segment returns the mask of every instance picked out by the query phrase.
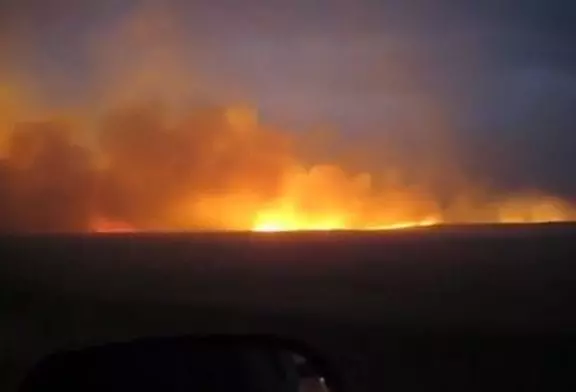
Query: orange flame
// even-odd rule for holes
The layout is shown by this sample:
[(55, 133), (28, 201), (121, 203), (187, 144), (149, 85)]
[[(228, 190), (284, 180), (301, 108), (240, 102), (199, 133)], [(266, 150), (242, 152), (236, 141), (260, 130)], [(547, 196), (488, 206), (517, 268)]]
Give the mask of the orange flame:
[[(101, 220), (93, 228), (97, 231), (130, 231), (136, 228), (143, 230), (223, 230), (269, 232), (290, 231), (376, 230), (396, 230), (417, 227), (426, 227), (450, 223), (535, 223), (564, 221), (576, 218), (574, 208), (566, 202), (557, 198), (536, 194), (522, 194), (518, 196), (501, 197), (495, 202), (468, 200), (465, 204), (441, 207), (435, 196), (423, 187), (419, 188), (408, 186), (397, 180), (387, 183), (383, 189), (377, 189), (369, 173), (350, 174), (337, 165), (313, 165), (308, 168), (298, 162), (292, 152), (284, 150), (278, 143), (282, 134), (263, 130), (251, 110), (232, 108), (222, 112), (228, 127), (227, 133), (213, 140), (213, 150), (207, 158), (215, 162), (223, 156), (240, 156), (236, 165), (225, 168), (227, 181), (219, 192), (197, 189), (189, 197), (184, 192), (177, 202), (172, 202), (161, 217), (149, 223), (134, 225), (123, 222)], [(143, 183), (144, 195), (148, 194), (149, 184)], [(208, 188), (213, 183), (208, 178)], [(268, 154), (267, 149), (277, 153)], [(132, 175), (143, 175), (138, 171)]]
[[(191, 70), (178, 56), (186, 52), (178, 49), (171, 27), (175, 25), (161, 17), (152, 9), (121, 25), (119, 29), (107, 29), (95, 55), (96, 82), (103, 101), (80, 111), (78, 124), (68, 124), (29, 106), (0, 80), (0, 231), (35, 230), (126, 232), (137, 230), (249, 230), (265, 232), (308, 230), (391, 230), (454, 223), (534, 223), (576, 220), (576, 209), (566, 201), (538, 193), (496, 194), (473, 177), (445, 186), (454, 171), (464, 178), (466, 174), (452, 169), (460, 167), (441, 118), (442, 111), (426, 103), (411, 116), (409, 129), (422, 127), (424, 154), (416, 146), (412, 156), (396, 158), (393, 142), (378, 144), (378, 156), (388, 154), (392, 163), (375, 158), (349, 139), (334, 148), (320, 143), (310, 143), (301, 151), (304, 135), (280, 131), (260, 122), (256, 110), (246, 105), (227, 107), (183, 106), (183, 102), (195, 102), (196, 94), (188, 94)], [(357, 170), (339, 158), (341, 149), (361, 155)], [(159, 98), (151, 102), (140, 102), (141, 97)], [(309, 151), (315, 144), (321, 144), (320, 151)]]
[(98, 218), (93, 221), (91, 225), (91, 231), (95, 233), (123, 233), (132, 232), (136, 231), (136, 228), (129, 224), (125, 222), (110, 220), (102, 218)]

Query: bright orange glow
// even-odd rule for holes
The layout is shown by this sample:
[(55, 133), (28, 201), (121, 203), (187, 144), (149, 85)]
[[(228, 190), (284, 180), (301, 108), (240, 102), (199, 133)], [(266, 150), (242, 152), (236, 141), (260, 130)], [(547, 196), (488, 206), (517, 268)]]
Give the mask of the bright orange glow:
[(342, 230), (347, 228), (345, 224), (336, 218), (332, 220), (309, 220), (305, 217), (298, 217), (297, 214), (291, 214), (283, 215), (281, 211), (277, 213), (272, 212), (268, 213), (264, 213), (257, 217), (256, 222), (252, 228), (253, 231), (268, 232), (291, 231), (321, 231)]
[[(280, 215), (276, 216), (269, 216), (258, 222), (252, 229), (253, 231), (260, 232), (304, 231), (323, 231), (346, 230), (354, 230), (338, 221), (305, 222), (305, 218), (302, 222), (293, 217), (286, 217)], [(357, 228), (355, 230), (367, 231), (379, 231), (396, 230), (412, 228), (433, 226), (439, 224), (438, 220), (431, 219), (419, 221), (406, 221), (376, 226)]]
[(92, 232), (99, 233), (120, 233), (133, 232), (137, 230), (134, 227), (125, 222), (113, 221), (100, 218), (93, 221), (91, 227), (92, 225)]
[[(71, 108), (51, 108), (59, 99), (37, 100), (33, 90), (13, 85), (12, 77), (0, 77), (0, 231), (126, 232), (137, 231), (256, 231), (260, 232), (352, 230), (393, 230), (458, 223), (531, 223), (576, 221), (576, 209), (572, 203), (533, 189), (502, 190), (497, 179), (476, 178), (460, 161), (460, 140), (452, 135), (449, 115), (439, 96), (415, 101), (410, 113), (400, 115), (394, 129), (375, 132), (359, 129), (318, 135), (307, 130), (285, 131), (261, 120), (256, 107), (246, 101), (235, 104), (219, 101), (229, 94), (218, 80), (220, 94), (202, 96), (211, 84), (189, 66), (189, 39), (184, 36), (180, 49), (178, 35), (167, 15), (146, 9), (94, 35), (103, 39), (93, 45), (95, 101), (89, 99)], [(483, 172), (482, 162), (476, 162), (476, 175), (489, 177), (493, 172)], [(396, 142), (396, 130), (408, 136)], [(497, 190), (490, 188), (491, 181), (499, 185)], [(35, 77), (23, 85), (34, 85)]]
[(429, 218), (419, 221), (411, 221), (401, 222), (385, 225), (383, 226), (369, 227), (368, 230), (373, 230), (377, 231), (384, 230), (394, 230), (411, 228), (418, 227), (425, 227), (437, 225), (442, 222), (434, 218)]
[(250, 229), (261, 232), (298, 231), (369, 230), (388, 230), (422, 226), (430, 226), (440, 222), (439, 217), (425, 216), (435, 211), (436, 207), (433, 203), (421, 212), (417, 211), (418, 193), (392, 203), (369, 194), (369, 177), (363, 175), (356, 177), (347, 177), (339, 167), (318, 166), (307, 171), (299, 167), (286, 172), (281, 195), (272, 203), (263, 208), (257, 207)]
[[(290, 149), (285, 149), (283, 134), (269, 131), (260, 126), (252, 110), (229, 108), (222, 113), (230, 128), (213, 139), (207, 160), (211, 162), (231, 156), (239, 160), (233, 165), (227, 166), (223, 174), (207, 170), (200, 178), (207, 178), (207, 188), (212, 187), (213, 175), (224, 184), (218, 192), (210, 192), (206, 189), (194, 189), (189, 196), (184, 192), (166, 205), (162, 213), (153, 220), (136, 224), (123, 221), (101, 219), (92, 225), (94, 231), (109, 232), (140, 230), (179, 230), (183, 231), (206, 230), (270, 232), (356, 230), (374, 231), (395, 230), (455, 223), (537, 223), (575, 220), (575, 209), (565, 201), (536, 192), (513, 195), (491, 195), (487, 192), (480, 197), (464, 188), (453, 203), (443, 206), (434, 194), (423, 187), (408, 185), (397, 178), (376, 186), (373, 175), (368, 173), (353, 174), (337, 164), (302, 165)], [(139, 197), (146, 197), (156, 189), (144, 181), (133, 199), (136, 203)], [(159, 167), (151, 167), (145, 170), (135, 170), (125, 182), (132, 181), (143, 174), (153, 173)]]

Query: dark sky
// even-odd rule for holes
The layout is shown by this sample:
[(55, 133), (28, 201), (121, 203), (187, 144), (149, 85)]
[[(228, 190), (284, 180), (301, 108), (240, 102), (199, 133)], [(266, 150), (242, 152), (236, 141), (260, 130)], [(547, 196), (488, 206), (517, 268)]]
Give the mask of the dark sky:
[[(195, 75), (194, 90), (209, 90), (216, 94), (244, 96), (257, 102), (264, 116), (283, 124), (336, 123), (351, 139), (362, 132), (387, 134), (410, 133), (417, 142), (445, 126), (464, 157), (463, 163), (493, 179), (495, 184), (509, 187), (534, 185), (557, 193), (576, 196), (576, 182), (571, 171), (576, 167), (576, 44), (576, 2), (569, 0), (388, 1), (382, 0), (228, 0), (196, 1), (175, 0), (163, 2), (171, 17), (170, 29), (178, 32), (178, 65)], [(32, 72), (51, 99), (73, 101), (90, 96), (94, 89), (94, 39), (103, 38), (115, 23), (143, 5), (143, 1), (0, 0), (4, 34), (14, 44), (4, 51), (18, 67)]]

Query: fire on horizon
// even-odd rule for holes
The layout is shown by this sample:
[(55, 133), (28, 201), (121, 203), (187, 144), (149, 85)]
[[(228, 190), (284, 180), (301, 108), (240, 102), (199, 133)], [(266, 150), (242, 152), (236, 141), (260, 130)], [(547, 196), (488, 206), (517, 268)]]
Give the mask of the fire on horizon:
[[(105, 93), (96, 106), (57, 110), (44, 103), (41, 111), (31, 104), (29, 93), (8, 76), (0, 74), (0, 231), (71, 231), (75, 232), (148, 230), (159, 231), (229, 230), (240, 231), (384, 230), (457, 223), (538, 223), (576, 220), (576, 208), (572, 202), (536, 189), (506, 191), (492, 188), (485, 179), (464, 171), (453, 148), (435, 152), (442, 162), (436, 169), (434, 158), (419, 159), (418, 152), (392, 163), (379, 156), (397, 156), (393, 141), (380, 140), (376, 153), (362, 149), (362, 141), (343, 137), (337, 151), (317, 141), (312, 144), (306, 132), (284, 130), (262, 120), (252, 103), (210, 105), (188, 104), (176, 98), (188, 75), (175, 70), (187, 69), (177, 61), (179, 51), (166, 43), (173, 43), (154, 30), (156, 14), (152, 12), (133, 18), (105, 36), (105, 50), (97, 52), (107, 78), (97, 79)], [(422, 126), (429, 140), (451, 134), (430, 120), (422, 119)], [(341, 152), (352, 151), (371, 163), (366, 166), (349, 164)], [(130, 49), (131, 58), (119, 65), (114, 62), (124, 47)], [(175, 93), (165, 101), (167, 91)], [(429, 107), (425, 112), (435, 114)]]

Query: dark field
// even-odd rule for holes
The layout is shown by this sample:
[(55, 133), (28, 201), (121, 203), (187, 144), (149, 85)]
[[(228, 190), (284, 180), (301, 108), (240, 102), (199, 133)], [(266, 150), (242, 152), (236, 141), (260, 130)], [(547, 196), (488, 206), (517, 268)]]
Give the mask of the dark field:
[[(462, 361), (450, 359), (434, 370), (428, 365), (442, 347), (480, 347), (497, 341), (500, 348), (507, 336), (568, 336), (576, 330), (575, 306), (576, 290), (576, 225), (553, 224), (530, 226), (502, 226), (450, 227), (379, 233), (211, 234), (153, 234), (81, 236), (5, 236), (0, 239), (1, 268), (0, 273), (0, 391), (11, 391), (24, 370), (42, 355), (59, 348), (144, 335), (207, 332), (270, 332), (302, 337), (318, 347), (348, 372), (358, 390), (380, 390), (397, 382), (417, 388), (441, 374), (458, 383), (466, 377)], [(424, 345), (431, 354), (414, 354), (406, 348)], [(365, 380), (385, 373), (377, 385)], [(389, 370), (400, 364), (408, 371)], [(413, 377), (416, 370), (425, 376)], [(498, 356), (505, 366), (506, 356)]]

